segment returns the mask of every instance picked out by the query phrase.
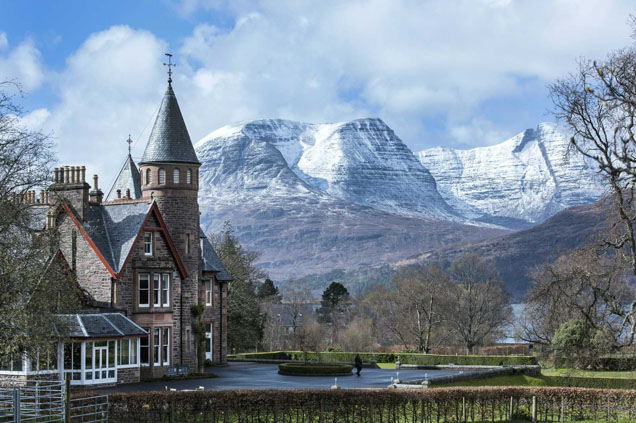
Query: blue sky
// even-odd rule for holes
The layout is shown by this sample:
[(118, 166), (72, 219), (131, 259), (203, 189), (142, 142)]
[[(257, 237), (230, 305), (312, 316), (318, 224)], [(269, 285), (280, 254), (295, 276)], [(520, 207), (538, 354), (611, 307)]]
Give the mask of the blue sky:
[(177, 63), (174, 86), (194, 142), (220, 126), (242, 120), (277, 117), (313, 122), (332, 122), (370, 116), (382, 117), (414, 151), (433, 146), (468, 148), (496, 143), (550, 118), (546, 85), (574, 70), (577, 57), (601, 58), (609, 51), (632, 43), (628, 17), (636, 7), (628, 0), (352, 0), (348, 1), (262, 0), (13, 1), (0, 0), (0, 79), (19, 79), (24, 89), (25, 124), (54, 134), (61, 164), (88, 165), (90, 171), (105, 174), (106, 182), (123, 160), (129, 132), (135, 141), (133, 155), (140, 157), (166, 83), (163, 52), (172, 52)]

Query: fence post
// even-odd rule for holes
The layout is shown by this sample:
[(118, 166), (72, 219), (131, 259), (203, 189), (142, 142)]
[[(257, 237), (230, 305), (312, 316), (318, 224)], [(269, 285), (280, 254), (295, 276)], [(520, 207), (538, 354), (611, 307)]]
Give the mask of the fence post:
[(532, 423), (536, 423), (537, 417), (536, 397), (537, 396), (532, 396)]
[(509, 422), (512, 422), (513, 418), (513, 398), (511, 395), (510, 399), (509, 408)]
[(65, 408), (64, 406), (65, 412), (65, 423), (71, 423), (71, 395), (70, 391), (71, 387), (71, 377), (70, 373), (65, 373), (65, 379), (64, 400)]
[(565, 398), (561, 397), (560, 418), (560, 422), (564, 422), (565, 410), (565, 406), (564, 399)]
[(21, 406), (20, 401), (21, 403), (21, 398), (20, 389), (18, 388), (14, 388), (13, 392), (14, 414), (13, 418), (15, 423), (20, 423), (21, 421), (21, 414), (20, 416), (21, 411), (20, 408)]
[(466, 419), (466, 404), (465, 397), (462, 397), (462, 422), (466, 423), (464, 422), (468, 421)]

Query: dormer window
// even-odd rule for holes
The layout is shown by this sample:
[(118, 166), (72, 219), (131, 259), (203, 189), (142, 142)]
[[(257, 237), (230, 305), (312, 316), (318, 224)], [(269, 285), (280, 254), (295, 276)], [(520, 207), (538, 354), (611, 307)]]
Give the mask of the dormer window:
[(164, 169), (159, 169), (159, 185), (165, 185), (166, 179), (166, 173)]
[(186, 175), (186, 184), (191, 185), (192, 183), (192, 170), (190, 169), (188, 169)]
[(180, 181), (180, 170), (177, 168), (176, 167), (173, 171), (173, 182), (174, 184), (178, 184)]
[(146, 183), (147, 185), (151, 183), (152, 181), (151, 175), (151, 171), (152, 170), (148, 169), (146, 171)]
[(144, 254), (147, 256), (152, 256), (152, 246), (153, 248), (152, 232), (144, 232)]

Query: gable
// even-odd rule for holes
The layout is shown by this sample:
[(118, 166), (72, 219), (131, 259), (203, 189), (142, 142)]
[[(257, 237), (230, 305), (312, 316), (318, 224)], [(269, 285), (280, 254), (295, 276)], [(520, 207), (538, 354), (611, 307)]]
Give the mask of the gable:
[(182, 277), (187, 277), (187, 272), (170, 236), (155, 201), (149, 205), (146, 201), (117, 204), (95, 205), (89, 206), (86, 222), (82, 223), (66, 203), (62, 203), (58, 209), (57, 219), (59, 223), (61, 213), (66, 214), (95, 253), (102, 264), (114, 279), (118, 279), (129, 260), (134, 246), (143, 241), (143, 233), (145, 229), (160, 231), (164, 237)]

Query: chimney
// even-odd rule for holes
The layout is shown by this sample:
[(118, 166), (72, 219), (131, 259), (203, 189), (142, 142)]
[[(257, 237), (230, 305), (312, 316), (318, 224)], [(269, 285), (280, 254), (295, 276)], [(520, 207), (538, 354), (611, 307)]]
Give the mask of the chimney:
[[(103, 194), (103, 192), (99, 189), (98, 184), (98, 175), (93, 175), (93, 188), (90, 192), (89, 195), (89, 199), (90, 203), (94, 205), (98, 205), (102, 204)], [(85, 168), (83, 166), (82, 168), (82, 172), (85, 172)]]
[(63, 201), (75, 211), (79, 218), (85, 221), (87, 217), (87, 212), (89, 204), (89, 191), (90, 187), (85, 181), (85, 166), (65, 166), (58, 168), (54, 168), (53, 183), (48, 189), (46, 195), (46, 203), (51, 203), (56, 205)]
[(126, 190), (126, 198), (129, 199), (131, 198), (130, 194), (130, 190), (128, 187)]
[[(90, 203), (98, 206), (98, 205), (102, 204), (102, 199), (104, 198), (104, 194), (97, 183), (97, 175), (93, 175), (93, 189), (88, 193), (89, 197)], [(82, 166), (82, 172), (84, 172), (84, 166)]]

